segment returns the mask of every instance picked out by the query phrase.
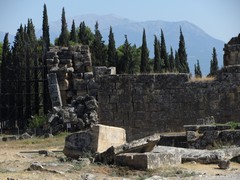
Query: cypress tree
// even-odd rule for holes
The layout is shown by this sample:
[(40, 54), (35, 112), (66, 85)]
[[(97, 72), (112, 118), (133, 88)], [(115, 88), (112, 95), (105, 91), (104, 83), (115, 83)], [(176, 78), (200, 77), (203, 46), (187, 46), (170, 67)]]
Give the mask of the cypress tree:
[(170, 67), (169, 63), (168, 56), (166, 48), (165, 40), (163, 31), (161, 28), (161, 43), (160, 50), (161, 60), (163, 63), (163, 67), (164, 65), (165, 72), (169, 71), (169, 65)]
[(42, 37), (43, 41), (43, 49), (47, 49), (44, 51), (48, 51), (50, 46), (50, 40), (49, 29), (48, 20), (47, 9), (46, 4), (44, 4), (43, 16), (42, 31), (43, 33)]
[(108, 51), (108, 57), (107, 62), (108, 60), (108, 66), (114, 66), (115, 68), (116, 64), (116, 51), (115, 42), (114, 35), (112, 31), (112, 27), (110, 25), (110, 30), (109, 34), (108, 38), (109, 36)]
[(72, 25), (70, 33), (70, 41), (75, 42), (76, 44), (77, 40), (77, 37), (75, 23), (73, 19), (72, 24)]
[(175, 65), (173, 51), (172, 46), (170, 49), (169, 62), (169, 66), (170, 64), (169, 68), (170, 72), (173, 72), (175, 68)]
[(195, 63), (194, 67), (195, 77), (198, 78), (202, 78), (202, 74), (199, 62), (199, 60), (197, 60), (197, 66)]
[(9, 44), (8, 35), (8, 33), (6, 33), (4, 37), (4, 40), (2, 48), (1, 67), (1, 76), (0, 74), (1, 80), (1, 97), (0, 95), (1, 101), (1, 105), (0, 103), (1, 109), (0, 107), (1, 114), (0, 119), (3, 120), (7, 120), (7, 116), (9, 113), (10, 103), (9, 99), (11, 95), (9, 95), (11, 86), (10, 88), (9, 84), (11, 79), (11, 74), (12, 72), (8, 70), (11, 68), (11, 52)]
[(175, 61), (174, 59), (175, 63), (175, 70), (176, 72), (180, 72), (180, 63), (178, 53), (179, 52), (175, 51)]
[[(42, 92), (43, 96), (43, 110), (44, 114), (47, 114), (49, 109), (51, 108), (50, 95), (49, 95), (47, 78), (47, 74), (48, 72), (46, 58), (47, 51), (49, 51), (50, 43), (49, 27), (48, 20), (47, 9), (46, 4), (44, 4), (43, 17), (42, 29), (43, 33), (42, 38), (42, 48), (43, 54), (42, 58), (43, 66), (43, 70), (42, 74), (43, 82)], [(36, 104), (38, 100), (37, 95), (35, 97), (35, 106), (37, 109), (37, 105)], [(37, 82), (35, 82), (35, 89), (37, 85)], [(35, 73), (37, 73), (36, 71)], [(36, 66), (36, 63), (35, 64)]]
[(153, 68), (155, 73), (157, 73), (161, 72), (161, 64), (160, 49), (160, 45), (156, 35), (154, 37), (154, 68)]
[(217, 55), (215, 47), (213, 49), (212, 58), (210, 62), (210, 72), (208, 76), (216, 76), (217, 74), (218, 69), (219, 71), (218, 62)]
[(102, 41), (102, 36), (98, 28), (98, 22), (96, 22), (95, 26), (95, 30), (94, 39), (91, 47), (92, 55), (92, 61), (94, 66), (106, 66), (106, 59), (107, 53), (105, 47), (103, 39)]
[(78, 35), (78, 42), (84, 45), (89, 45), (93, 42), (94, 36), (94, 35), (89, 27), (85, 25), (85, 22), (84, 21), (80, 23)]
[(65, 15), (65, 10), (63, 7), (62, 12), (62, 16), (61, 20), (62, 24), (61, 29), (61, 33), (58, 40), (58, 45), (61, 46), (68, 46), (69, 44), (69, 38), (66, 20)]
[(131, 58), (131, 46), (129, 42), (128, 41), (127, 35), (125, 35), (125, 41), (123, 47), (123, 54), (120, 61), (120, 73), (128, 73), (129, 71), (129, 66)]
[(141, 50), (141, 57), (140, 72), (142, 73), (146, 73), (150, 72), (148, 61), (149, 61), (149, 52), (147, 47), (146, 36), (145, 29), (143, 29), (142, 43)]
[[(14, 119), (17, 119), (18, 126), (21, 128), (23, 127), (23, 123), (24, 113), (23, 109), (24, 107), (24, 86), (23, 82), (25, 81), (25, 64), (26, 66), (25, 57), (26, 57), (25, 50), (25, 44), (24, 46), (26, 32), (26, 28), (23, 28), (23, 26), (21, 24), (20, 27), (17, 32), (15, 37), (13, 49), (13, 62), (14, 74), (14, 78), (16, 82), (15, 87), (16, 89), (14, 90), (15, 96), (15, 115)], [(10, 121), (9, 124), (10, 127), (15, 127), (15, 123), (14, 121)]]
[(187, 60), (187, 55), (185, 46), (185, 42), (181, 27), (180, 28), (180, 32), (179, 43), (178, 54), (180, 63), (180, 67), (179, 72), (184, 73), (188, 73), (190, 72)]

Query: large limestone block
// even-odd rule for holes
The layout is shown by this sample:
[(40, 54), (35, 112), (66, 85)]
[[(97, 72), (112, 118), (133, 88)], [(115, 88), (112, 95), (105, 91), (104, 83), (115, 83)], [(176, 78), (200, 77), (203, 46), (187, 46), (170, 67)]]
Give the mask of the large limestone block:
[(181, 164), (181, 157), (179, 154), (173, 153), (153, 153), (149, 152), (147, 153), (131, 153), (121, 154), (117, 156), (116, 157), (116, 164), (119, 165), (124, 166), (128, 166), (135, 169), (150, 170), (159, 168), (163, 166), (173, 166)]
[(66, 156), (74, 158), (78, 158), (79, 156), (83, 156), (87, 154), (92, 154), (99, 153), (103, 152), (112, 146), (114, 147), (119, 146), (125, 143), (126, 143), (126, 135), (125, 130), (121, 128), (102, 125), (99, 124), (94, 126), (90, 129), (85, 131), (74, 133), (66, 137), (65, 142), (65, 146), (63, 151)]

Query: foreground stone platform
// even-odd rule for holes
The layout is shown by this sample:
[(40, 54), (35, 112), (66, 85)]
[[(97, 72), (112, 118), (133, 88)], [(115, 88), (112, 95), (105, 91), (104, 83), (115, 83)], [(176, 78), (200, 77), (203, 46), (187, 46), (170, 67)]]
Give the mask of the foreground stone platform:
[(154, 153), (149, 152), (145, 153), (129, 153), (121, 154), (116, 156), (116, 164), (122, 166), (127, 166), (136, 169), (146, 170), (150, 170), (159, 168), (163, 166), (175, 166), (181, 164), (181, 155), (176, 153), (167, 153), (169, 152), (163, 153)]
[(235, 147), (223, 149), (211, 150), (205, 150), (193, 149), (181, 148), (162, 146), (157, 146), (153, 149), (152, 153), (166, 154), (167, 153), (178, 154), (178, 156), (180, 156), (182, 160), (182, 162), (189, 162), (193, 161), (204, 164), (217, 163), (218, 163), (223, 160), (231, 160), (231, 159), (240, 157), (240, 147)]

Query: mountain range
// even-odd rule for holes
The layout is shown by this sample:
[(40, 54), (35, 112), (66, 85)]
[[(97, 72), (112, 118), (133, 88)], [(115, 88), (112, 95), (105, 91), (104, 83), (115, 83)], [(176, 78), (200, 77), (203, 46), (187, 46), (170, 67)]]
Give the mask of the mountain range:
[[(94, 26), (97, 20), (99, 24), (99, 29), (101, 33), (106, 44), (108, 44), (108, 39), (109, 29), (111, 25), (112, 27), (117, 47), (123, 44), (125, 40), (124, 36), (127, 34), (128, 40), (131, 44), (135, 44), (139, 47), (142, 43), (142, 38), (143, 28), (145, 28), (148, 48), (150, 52), (150, 57), (153, 58), (153, 54), (154, 34), (160, 39), (160, 33), (162, 28), (165, 38), (166, 46), (168, 51), (170, 52), (170, 46), (174, 51), (178, 49), (179, 38), (180, 32), (180, 27), (181, 27), (185, 40), (185, 44), (188, 57), (189, 66), (192, 73), (194, 73), (194, 64), (199, 60), (202, 72), (205, 76), (209, 73), (210, 67), (210, 61), (212, 57), (213, 47), (216, 48), (219, 65), (220, 68), (223, 63), (223, 52), (224, 42), (220, 40), (216, 39), (209, 35), (205, 32), (199, 27), (191, 23), (186, 21), (172, 22), (163, 21), (159, 20), (139, 22), (114, 15), (113, 14), (105, 15), (88, 14), (84, 15), (67, 18), (67, 22), (69, 31), (70, 31), (73, 19), (74, 19), (76, 27), (79, 27), (80, 22), (85, 21), (85, 24), (90, 27), (94, 33)], [(53, 22), (49, 22), (50, 30), (50, 34), (51, 42), (54, 42), (54, 39), (58, 37), (60, 33), (61, 27), (61, 20)], [(42, 33), (41, 28), (36, 27), (36, 31), (37, 37), (40, 37)], [(3, 39), (4, 33), (0, 33), (0, 39)], [(10, 43), (13, 38), (10, 34)]]

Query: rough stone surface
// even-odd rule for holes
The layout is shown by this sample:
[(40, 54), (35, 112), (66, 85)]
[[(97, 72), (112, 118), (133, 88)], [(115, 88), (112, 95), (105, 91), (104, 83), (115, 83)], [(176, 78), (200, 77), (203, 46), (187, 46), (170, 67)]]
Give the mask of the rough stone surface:
[(200, 118), (213, 117), (216, 123), (224, 123), (232, 119), (240, 123), (240, 114), (239, 107), (240, 101), (239, 97), (240, 87), (240, 66), (233, 67), (224, 67), (219, 73), (216, 79), (207, 81), (191, 81), (189, 74), (159, 74), (137, 75), (103, 75), (98, 78), (99, 89), (98, 90), (99, 114), (100, 123), (103, 124), (123, 127), (126, 131), (128, 141), (145, 137), (153, 133), (166, 132), (183, 131), (184, 124), (196, 124), (196, 120)]
[(162, 146), (158, 146), (154, 148), (152, 152), (157, 153), (175, 153), (180, 155), (182, 159), (182, 162), (189, 162), (193, 161), (205, 164), (214, 163), (218, 163), (222, 160), (230, 160), (240, 155), (240, 147), (235, 148), (231, 148), (214, 150), (201, 150), (193, 149), (179, 148)]
[(228, 169), (230, 166), (230, 161), (228, 160), (220, 160), (218, 164), (218, 167), (221, 169)]
[(135, 169), (150, 170), (159, 168), (162, 166), (173, 166), (181, 164), (181, 157), (179, 154), (173, 153), (169, 153), (165, 152), (167, 153), (131, 153), (121, 154), (116, 156), (116, 164), (122, 166), (127, 166)]
[(116, 155), (124, 153), (141, 153), (148, 152), (152, 151), (155, 145), (156, 145), (160, 138), (160, 135), (158, 134), (154, 134), (154, 135), (140, 139), (132, 141), (116, 147), (113, 147), (113, 146), (109, 148), (105, 151), (101, 153), (96, 156), (95, 160), (98, 161), (103, 162), (101, 163), (111, 164), (115, 163), (115, 161)]
[(229, 44), (225, 44), (224, 49), (224, 66), (226, 66), (240, 64), (240, 33), (237, 37), (233, 37), (228, 43)]
[(52, 129), (52, 134), (56, 134), (62, 131), (66, 131), (68, 127), (68, 131), (75, 132), (80, 130), (84, 130), (90, 128), (94, 125), (98, 123), (98, 113), (97, 115), (98, 107), (98, 103), (94, 97), (86, 95), (87, 96), (80, 96), (73, 101), (71, 105), (62, 107), (53, 107), (53, 111), (48, 114), (48, 122), (49, 122)]
[(85, 131), (79, 132), (74, 133), (66, 137), (65, 142), (64, 150), (63, 151), (66, 156), (74, 158), (83, 157), (87, 155), (91, 155), (96, 153), (100, 153), (112, 146), (118, 146), (124, 144), (126, 141), (126, 137), (125, 130), (121, 128), (106, 126), (98, 124), (98, 125), (94, 126), (90, 129)]
[(8, 136), (6, 137), (2, 137), (2, 141), (13, 141), (17, 140), (17, 137), (15, 136)]

